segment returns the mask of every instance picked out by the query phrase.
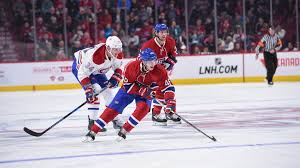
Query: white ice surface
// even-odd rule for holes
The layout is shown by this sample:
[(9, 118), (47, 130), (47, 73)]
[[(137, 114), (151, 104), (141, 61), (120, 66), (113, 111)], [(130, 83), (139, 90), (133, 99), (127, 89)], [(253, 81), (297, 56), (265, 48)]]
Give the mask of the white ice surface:
[[(84, 100), (84, 94), (82, 90), (41, 91), (35, 92), (20, 92), (0, 93), (0, 167), (7, 168), (33, 168), (37, 167), (46, 168), (64, 168), (68, 167), (77, 168), (93, 167), (106, 168), (166, 168), (170, 167), (189, 168), (300, 168), (300, 83), (276, 83), (271, 88), (264, 83), (248, 83), (244, 84), (222, 84), (208, 85), (176, 86), (177, 102), (177, 111), (186, 119), (210, 136), (216, 137), (217, 142), (212, 141), (185, 123), (178, 125), (170, 124), (166, 127), (160, 126), (153, 126), (150, 120), (150, 114), (128, 135), (126, 141), (119, 143), (115, 141), (117, 133), (113, 129), (111, 123), (107, 126), (108, 132), (103, 135), (98, 134), (94, 143), (85, 143), (81, 142), (87, 131), (87, 113), (84, 107), (79, 110), (40, 137), (34, 137), (27, 134), (22, 130), (24, 126), (39, 132), (47, 128), (81, 104)], [(124, 121), (134, 109), (134, 105), (130, 105), (123, 113), (122, 118)], [(101, 106), (101, 110), (105, 107)]]

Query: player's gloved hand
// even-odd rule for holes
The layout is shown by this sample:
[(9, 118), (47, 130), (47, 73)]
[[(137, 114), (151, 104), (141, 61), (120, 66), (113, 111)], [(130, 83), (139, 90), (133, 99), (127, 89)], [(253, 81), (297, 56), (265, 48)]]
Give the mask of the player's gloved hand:
[(114, 88), (117, 87), (119, 83), (122, 79), (122, 71), (116, 70), (115, 72), (108, 81), (108, 85), (106, 85), (110, 88)]
[(174, 65), (177, 63), (177, 59), (173, 56), (170, 55), (164, 62), (165, 63), (163, 63), (167, 71), (168, 70), (169, 71), (173, 69)]
[(166, 101), (166, 104), (165, 113), (175, 113), (176, 111), (176, 100), (174, 99), (170, 99)]
[(90, 84), (89, 84), (85, 86), (84, 87), (87, 101), (90, 103), (92, 103), (98, 100), (98, 98), (96, 94), (95, 93), (93, 86)]
[(150, 91), (149, 87), (145, 86), (141, 86), (138, 91), (138, 94), (142, 97), (149, 99), (151, 99), (150, 95), (151, 91)]
[(145, 97), (147, 99), (151, 99), (155, 98), (155, 91), (158, 87), (158, 85), (154, 83), (153, 83), (149, 86), (141, 86), (138, 92), (140, 96)]

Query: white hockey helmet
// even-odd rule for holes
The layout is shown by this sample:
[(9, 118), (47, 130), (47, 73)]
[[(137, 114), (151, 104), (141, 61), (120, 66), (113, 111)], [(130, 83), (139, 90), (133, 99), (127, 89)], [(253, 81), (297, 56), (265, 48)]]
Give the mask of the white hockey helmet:
[(106, 46), (108, 46), (112, 49), (113, 48), (122, 49), (122, 43), (120, 39), (116, 36), (109, 36), (106, 40)]

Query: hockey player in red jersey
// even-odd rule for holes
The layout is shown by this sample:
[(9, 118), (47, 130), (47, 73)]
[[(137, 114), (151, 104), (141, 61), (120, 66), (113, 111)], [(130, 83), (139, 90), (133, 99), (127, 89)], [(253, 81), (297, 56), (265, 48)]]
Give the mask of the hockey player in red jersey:
[[(155, 37), (154, 37), (146, 42), (142, 45), (142, 50), (145, 48), (151, 48), (156, 54), (158, 58), (158, 63), (164, 66), (168, 73), (169, 75), (177, 61), (175, 56), (177, 55), (176, 43), (174, 39), (168, 35), (168, 27), (164, 24), (157, 24), (154, 29), (154, 31)], [(176, 123), (181, 123), (181, 119), (175, 115), (171, 116), (166, 113), (165, 112), (166, 119), (165, 117), (160, 115), (162, 107), (156, 100), (153, 100), (152, 117), (154, 124), (162, 125), (166, 125), (167, 124), (167, 120), (170, 120)], [(157, 100), (162, 101), (163, 101), (163, 93), (158, 90), (155, 95)]]
[[(122, 43), (120, 39), (116, 36), (111, 36), (107, 38), (106, 43), (102, 43), (98, 44), (93, 47), (86, 48), (78, 51), (74, 53), (74, 59), (72, 67), (72, 71), (74, 75), (81, 85), (85, 92), (86, 97), (88, 102), (89, 120), (88, 129), (90, 130), (91, 125), (93, 125), (95, 120), (98, 118), (99, 106), (100, 102), (96, 94), (100, 91), (100, 87), (102, 88), (106, 87), (113, 88), (117, 86), (119, 82), (122, 78), (122, 72), (121, 68), (123, 55), (122, 50)], [(105, 100), (106, 105), (109, 105), (113, 97), (113, 93), (111, 89), (107, 89), (101, 94)], [(113, 123), (115, 129), (120, 129), (122, 125), (121, 121), (116, 118)], [(115, 72), (108, 80), (106, 74), (111, 68)]]
[(126, 134), (132, 130), (146, 115), (150, 110), (152, 95), (152, 91), (156, 90), (160, 90), (163, 94), (165, 103), (166, 101), (166, 112), (171, 115), (176, 111), (176, 102), (174, 92), (174, 87), (170, 81), (168, 77), (167, 72), (163, 66), (157, 63), (157, 56), (150, 48), (146, 48), (140, 52), (139, 59), (128, 63), (125, 67), (124, 72), (124, 80), (123, 84), (110, 104), (96, 121), (86, 136), (85, 141), (92, 141), (95, 139), (95, 135), (102, 129), (119, 114), (123, 112), (124, 108), (127, 107), (134, 99), (136, 104), (136, 108), (127, 121), (122, 127), (118, 134), (118, 139), (121, 140), (126, 138)]

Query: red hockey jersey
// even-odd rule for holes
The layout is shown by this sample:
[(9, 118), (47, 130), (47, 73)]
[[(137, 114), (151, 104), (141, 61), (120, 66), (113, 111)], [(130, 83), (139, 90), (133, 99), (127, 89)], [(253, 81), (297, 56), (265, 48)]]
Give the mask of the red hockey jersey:
[(172, 37), (168, 36), (167, 36), (165, 44), (161, 46), (156, 40), (156, 38), (153, 38), (149, 40), (143, 44), (141, 50), (144, 50), (146, 48), (151, 48), (156, 54), (159, 62), (161, 65), (168, 56), (169, 55), (171, 55), (175, 57), (177, 54), (176, 42), (175, 41)]
[(126, 93), (135, 94), (139, 94), (139, 89), (143, 86), (150, 87), (148, 88), (155, 89), (153, 88), (158, 89), (162, 91), (163, 92), (174, 92), (175, 90), (173, 85), (170, 81), (169, 76), (168, 78), (167, 72), (163, 66), (159, 64), (156, 65), (153, 70), (147, 73), (142, 73), (141, 70), (141, 60), (136, 60), (131, 62), (130, 62), (125, 66), (124, 71), (124, 77), (123, 88), (128, 92)]

